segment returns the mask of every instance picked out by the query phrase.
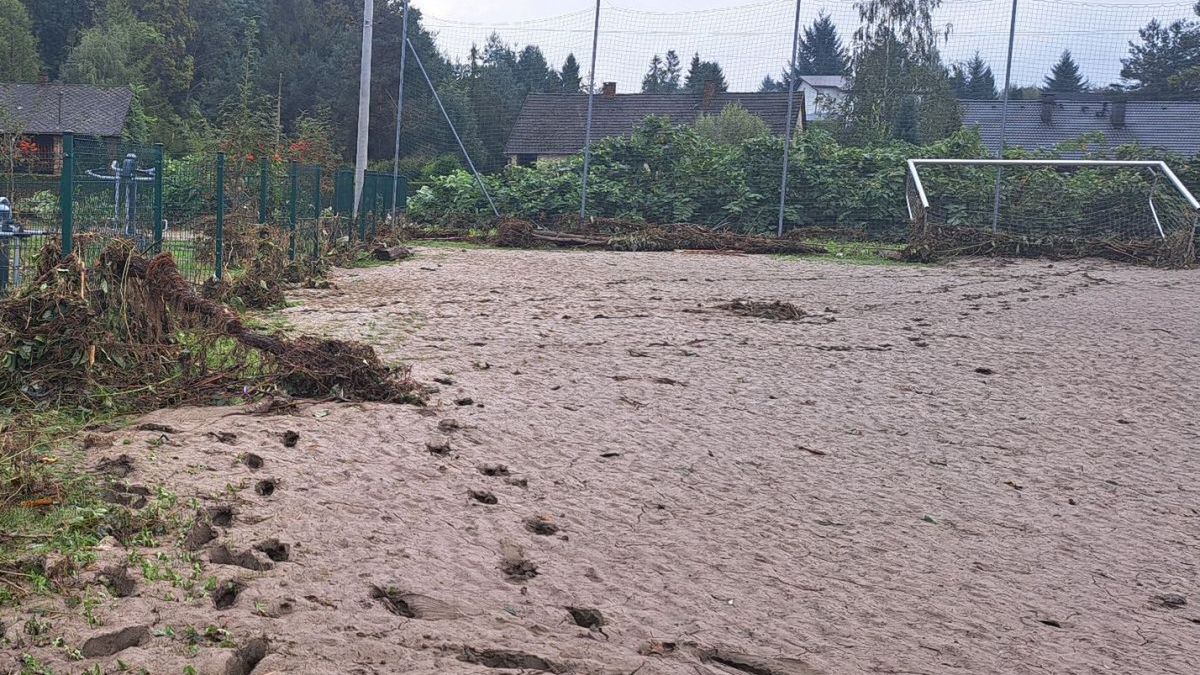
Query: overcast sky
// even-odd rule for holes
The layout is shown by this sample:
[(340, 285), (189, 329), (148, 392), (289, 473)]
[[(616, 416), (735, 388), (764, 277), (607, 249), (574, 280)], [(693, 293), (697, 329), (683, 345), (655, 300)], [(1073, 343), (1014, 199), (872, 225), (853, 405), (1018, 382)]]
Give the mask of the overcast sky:
[[(733, 90), (753, 90), (767, 73), (779, 74), (789, 57), (795, 0), (764, 0), (745, 2), (734, 0), (602, 0), (597, 81), (618, 81), (620, 91), (636, 91), (652, 55), (674, 48), (686, 62), (695, 52), (721, 63)], [(1120, 59), (1128, 53), (1128, 42), (1137, 38), (1137, 29), (1156, 17), (1167, 21), (1192, 16), (1192, 0), (1019, 0), (1017, 45), (1014, 56), (1013, 79), (1016, 84), (1038, 84), (1064, 49), (1071, 49), (1085, 76), (1094, 84), (1103, 85), (1119, 79)], [(493, 30), (514, 45), (538, 44), (555, 65), (572, 52), (585, 65), (590, 54), (593, 1), (589, 0), (411, 0), (426, 16), (426, 27), (437, 33), (439, 46), (453, 59), (464, 59), (472, 42), (481, 44)], [(945, 0), (937, 22), (953, 27), (942, 52), (950, 62), (968, 59), (977, 49), (992, 66), (999, 82), (1003, 75), (1010, 6), (1009, 0)], [(801, 20), (807, 25), (822, 11), (831, 15), (847, 43), (858, 21), (852, 0), (801, 0)]]

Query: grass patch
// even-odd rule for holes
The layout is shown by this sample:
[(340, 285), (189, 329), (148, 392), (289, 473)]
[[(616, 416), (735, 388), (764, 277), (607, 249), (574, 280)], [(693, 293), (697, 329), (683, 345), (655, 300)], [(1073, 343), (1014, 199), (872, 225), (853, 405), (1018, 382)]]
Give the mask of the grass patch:
[(106, 483), (81, 468), (87, 456), (80, 444), (89, 427), (118, 424), (120, 417), (114, 414), (102, 415), (83, 409), (70, 410), (53, 409), (26, 416), (17, 430), (12, 419), (5, 420), (3, 449), (0, 453), (0, 604), (12, 604), (27, 592), (46, 593), (55, 590), (57, 577), (94, 561), (93, 547), (109, 534), (128, 544), (151, 545), (170, 529), (169, 514), (175, 506), (175, 496), (161, 491), (147, 498), (147, 505), (136, 511), (105, 500)]
[(777, 254), (776, 257), (786, 260), (827, 260), (862, 265), (897, 266), (912, 266), (920, 264), (899, 260), (897, 255), (905, 249), (905, 244), (864, 241), (846, 241), (826, 239), (804, 239), (805, 243), (823, 247), (829, 251), (826, 255), (815, 255)]
[(407, 241), (407, 244), (417, 248), (424, 248), (444, 250), (456, 250), (463, 249), (468, 250), (493, 249), (498, 248), (491, 245), (468, 241), (418, 240)]

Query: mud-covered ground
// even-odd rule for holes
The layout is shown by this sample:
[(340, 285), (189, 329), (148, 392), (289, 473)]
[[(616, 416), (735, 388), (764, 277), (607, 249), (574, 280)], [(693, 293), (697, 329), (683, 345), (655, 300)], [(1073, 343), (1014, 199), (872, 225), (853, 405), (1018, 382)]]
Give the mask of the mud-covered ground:
[[(169, 540), (141, 555), (110, 547), (72, 583), (92, 602), (69, 609), (52, 597), (26, 604), (45, 609), (43, 637), (28, 635), (29, 614), (2, 613), (13, 659), (27, 653), (60, 672), (101, 671), (231, 673), (487, 673), (504, 667), (572, 673), (1200, 673), (1200, 424), (1200, 276), (1095, 262), (967, 262), (944, 267), (860, 266), (759, 256), (431, 250), (398, 265), (337, 273), (337, 289), (303, 292), (283, 315), (298, 331), (367, 340), (439, 388), (428, 408), (319, 403), (266, 413), (213, 408), (162, 411), (143, 419), (164, 428), (117, 431), (88, 450), (91, 463), (126, 455), (130, 464), (106, 465), (131, 485), (166, 486), (185, 513), (205, 513), (185, 544)], [(738, 298), (791, 301), (809, 314), (796, 322), (744, 317), (715, 307)], [(120, 599), (87, 585), (104, 568)]]

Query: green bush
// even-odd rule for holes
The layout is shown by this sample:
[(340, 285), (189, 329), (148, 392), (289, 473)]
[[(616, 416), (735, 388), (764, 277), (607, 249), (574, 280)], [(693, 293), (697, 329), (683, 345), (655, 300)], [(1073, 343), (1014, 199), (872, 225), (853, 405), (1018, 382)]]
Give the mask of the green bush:
[[(590, 215), (656, 223), (687, 222), (745, 232), (772, 232), (777, 221), (784, 139), (760, 133), (734, 144), (715, 132), (672, 125), (665, 119), (649, 117), (628, 137), (607, 137), (594, 145), (589, 186)], [(876, 236), (898, 238), (907, 233), (907, 160), (911, 158), (987, 158), (989, 154), (974, 129), (960, 131), (939, 141), (919, 146), (899, 141), (865, 147), (843, 145), (824, 129), (797, 134), (791, 157), (785, 217), (790, 226), (865, 230)], [(1004, 182), (1004, 220), (1018, 226), (1053, 217), (1061, 231), (1096, 229), (1097, 224), (1145, 221), (1143, 211), (1150, 184), (1146, 172), (1102, 170), (1059, 171), (1022, 169)], [(530, 219), (550, 219), (578, 211), (582, 159), (578, 155), (562, 162), (543, 162), (531, 167), (509, 167), (484, 179), (500, 213)], [(995, 171), (989, 168), (929, 168), (925, 185), (951, 225), (974, 225), (990, 220)], [(471, 173), (461, 170), (433, 180), (409, 199), (409, 214), (419, 222), (474, 222), (492, 217), (490, 208)], [(1184, 182), (1200, 184), (1200, 162), (1175, 159)], [(1061, 152), (1089, 153), (1095, 139), (1084, 138), (1068, 147), (1035, 155), (1050, 158)], [(1115, 155), (1133, 159), (1139, 151), (1125, 147)], [(1010, 150), (1009, 157), (1027, 157), (1035, 154)]]

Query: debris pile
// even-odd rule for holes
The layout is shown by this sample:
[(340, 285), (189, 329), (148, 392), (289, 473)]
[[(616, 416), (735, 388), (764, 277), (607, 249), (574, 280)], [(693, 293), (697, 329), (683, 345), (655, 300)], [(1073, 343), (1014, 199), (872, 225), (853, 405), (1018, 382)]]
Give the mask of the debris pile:
[(371, 347), (357, 343), (307, 337), (291, 340), (248, 330), (235, 312), (211, 299), (199, 296), (182, 276), (169, 252), (148, 259), (126, 242), (117, 239), (105, 248), (90, 265), (75, 255), (63, 258), (55, 242), (47, 245), (38, 256), (37, 278), (0, 303), (0, 355), (6, 362), (0, 372), (0, 405), (26, 406), (71, 404), (93, 409), (119, 407), (137, 411), (187, 403), (202, 404), (280, 391), (300, 397), (419, 403), (423, 391), (408, 375), (408, 370), (384, 367)]
[(1040, 234), (1036, 236), (1016, 235), (983, 229), (925, 222), (914, 224), (907, 247), (901, 256), (907, 261), (930, 262), (957, 257), (984, 256), (1065, 259), (1093, 257), (1166, 268), (1191, 267), (1196, 262), (1195, 240), (1195, 221), (1188, 226), (1172, 232), (1164, 238), (1133, 238), (1113, 236), (1100, 238), (1063, 235)]
[(768, 302), (745, 300), (737, 300), (719, 305), (716, 307), (740, 316), (763, 318), (779, 321), (793, 321), (802, 319), (810, 315), (806, 311), (790, 303), (779, 301)]
[(524, 248), (541, 247), (571, 247), (594, 248), (621, 251), (662, 251), (685, 250), (734, 251), (751, 254), (826, 254), (828, 249), (793, 239), (748, 235), (716, 230), (689, 224), (648, 224), (610, 219), (592, 219), (580, 223), (562, 219), (551, 229), (539, 226), (529, 221), (512, 218), (501, 218), (495, 225), (494, 243), (500, 246)]

